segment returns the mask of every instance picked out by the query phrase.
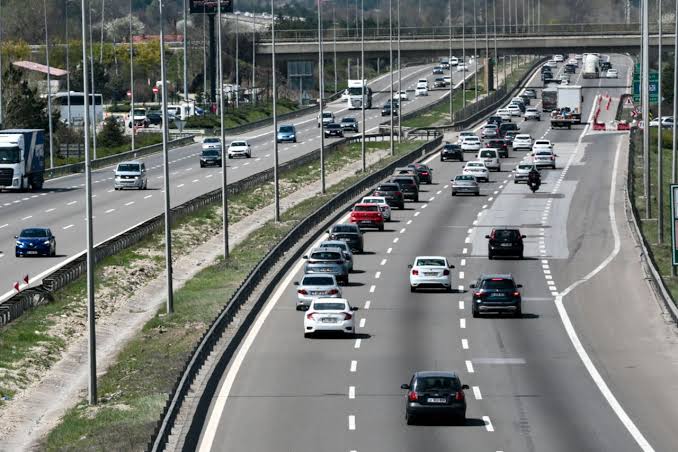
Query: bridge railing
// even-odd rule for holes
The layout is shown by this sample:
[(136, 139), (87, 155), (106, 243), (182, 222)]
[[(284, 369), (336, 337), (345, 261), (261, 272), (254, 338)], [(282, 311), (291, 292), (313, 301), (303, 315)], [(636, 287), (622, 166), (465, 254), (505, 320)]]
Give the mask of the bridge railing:
[[(497, 25), (497, 37), (559, 36), (565, 34), (636, 34), (640, 32), (640, 23), (627, 24), (611, 23), (587, 23), (585, 24), (548, 24), (524, 26), (506, 25)], [(401, 39), (449, 39), (450, 27), (443, 26), (435, 27), (402, 27), (400, 31)], [(317, 41), (317, 33), (316, 29), (294, 30), (276, 29), (276, 42), (285, 42)], [(323, 31), (323, 38), (329, 44), (336, 37), (337, 41), (355, 41), (360, 39), (360, 33), (354, 29), (336, 28), (328, 28)], [(452, 28), (452, 39), (459, 39), (464, 31), (467, 37), (475, 35), (479, 38), (485, 39), (486, 29), (485, 25), (466, 25), (463, 30), (459, 25)], [(383, 27), (365, 28), (365, 39), (370, 40), (388, 40), (388, 28)], [(270, 32), (263, 32), (258, 39), (259, 44), (270, 42)], [(491, 23), (487, 28), (488, 37), (494, 38), (494, 27)], [(650, 26), (650, 33), (657, 32), (657, 23)], [(664, 24), (665, 30), (673, 30), (673, 24)], [(398, 31), (394, 30), (394, 39)]]

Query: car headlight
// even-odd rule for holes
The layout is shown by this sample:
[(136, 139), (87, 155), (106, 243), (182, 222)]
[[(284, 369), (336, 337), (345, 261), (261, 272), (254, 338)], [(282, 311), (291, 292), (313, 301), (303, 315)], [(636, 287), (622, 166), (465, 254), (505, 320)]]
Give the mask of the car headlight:
[(16, 245), (21, 247), (23, 246), (23, 242), (19, 241), (16, 241)]
[(48, 240), (47, 240), (43, 242), (43, 245), (50, 245), (51, 242)]

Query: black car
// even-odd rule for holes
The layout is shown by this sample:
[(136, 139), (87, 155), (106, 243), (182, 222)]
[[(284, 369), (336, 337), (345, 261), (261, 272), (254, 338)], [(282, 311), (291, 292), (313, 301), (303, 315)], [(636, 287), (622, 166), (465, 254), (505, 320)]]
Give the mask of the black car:
[(547, 72), (551, 72), (552, 70), (550, 66), (544, 65), (541, 68), (541, 73)]
[(407, 390), (405, 415), (408, 426), (414, 424), (421, 418), (430, 417), (437, 419), (448, 418), (460, 424), (466, 423), (466, 412), (467, 406), (464, 391), (470, 387), (461, 383), (459, 376), (455, 372), (435, 371), (421, 371), (414, 374), (408, 384), (401, 385), (401, 389)]
[(493, 148), (497, 149), (500, 158), (509, 158), (508, 145), (504, 139), (491, 139), (484, 142), (486, 143), (483, 145), (487, 148)]
[(433, 68), (432, 73), (433, 74), (443, 74), (444, 72), (442, 67), (441, 66), (437, 66)]
[(492, 259), (496, 256), (513, 256), (523, 260), (523, 255), (524, 247), (523, 240), (525, 236), (521, 234), (519, 230), (514, 228), (493, 228), (490, 234), (485, 236), (488, 240), (488, 258)]
[(347, 132), (348, 131), (356, 132), (357, 133), (359, 132), (358, 121), (353, 117), (344, 117), (341, 121), (340, 125), (343, 131)]
[(487, 120), (487, 124), (494, 124), (498, 126), (499, 126), (504, 122), (505, 122), (501, 116), (490, 116)]
[(330, 240), (343, 240), (348, 244), (352, 251), (359, 253), (364, 252), (364, 248), (363, 235), (359, 227), (355, 224), (335, 224), (327, 231)]
[(607, 61), (603, 61), (600, 63), (600, 67), (602, 71), (606, 71), (611, 68), (612, 68), (612, 66), (611, 62)]
[(161, 111), (157, 110), (151, 110), (146, 113), (146, 116), (149, 122), (149, 124), (154, 125), (160, 125), (162, 122), (162, 115)]
[(549, 80), (553, 80), (554, 78), (552, 73), (550, 72), (542, 72), (541, 76), (541, 80), (545, 82), (543, 83), (547, 83)]
[(505, 136), (507, 132), (512, 131), (518, 131), (521, 129), (514, 123), (510, 123), (506, 122), (508, 123), (502, 123), (499, 127), (499, 134), (500, 138)]
[[(382, 106), (381, 116), (390, 116), (391, 114), (391, 108), (392, 102), (388, 101)], [(398, 108), (399, 106), (397, 101), (393, 102), (394, 107), (393, 111), (393, 115), (396, 116), (398, 115)]]
[(440, 161), (445, 161), (449, 159), (452, 159), (464, 162), (464, 157), (463, 152), (460, 145), (456, 144), (446, 143), (441, 150), (440, 157)]
[(200, 167), (202, 168), (206, 166), (222, 166), (221, 151), (214, 149), (206, 149), (201, 151), (200, 158)]
[(408, 176), (397, 176), (388, 181), (399, 185), (404, 198), (409, 199), (415, 202), (419, 202), (419, 191), (417, 187), (416, 181), (414, 177)]
[(436, 88), (442, 88), (446, 87), (446, 84), (444, 78), (435, 78), (434, 80), (433, 87)]
[(512, 146), (514, 137), (518, 134), (518, 130), (509, 130), (504, 134), (503, 138), (507, 146)]
[(390, 207), (395, 208), (404, 209), (404, 197), (399, 184), (393, 183), (382, 183), (376, 187), (372, 194), (374, 196), (380, 196), (386, 199), (387, 203)]
[(414, 169), (419, 178), (420, 183), (432, 184), (432, 169), (424, 164), (418, 163), (408, 164), (408, 168)]
[(342, 127), (339, 124), (335, 123), (330, 123), (325, 126), (324, 130), (324, 134), (326, 138), (329, 137), (343, 137), (344, 135)]
[(523, 287), (515, 282), (512, 275), (508, 274), (486, 274), (479, 277), (477, 281), (468, 287), (473, 290), (472, 311), (473, 318), (478, 318), (481, 312), (493, 312), (497, 313), (506, 312), (512, 313), (519, 318), (522, 314), (521, 294), (518, 289)]
[(577, 72), (576, 71), (577, 65), (573, 64), (566, 64), (564, 68), (564, 73), (569, 73), (573, 74)]

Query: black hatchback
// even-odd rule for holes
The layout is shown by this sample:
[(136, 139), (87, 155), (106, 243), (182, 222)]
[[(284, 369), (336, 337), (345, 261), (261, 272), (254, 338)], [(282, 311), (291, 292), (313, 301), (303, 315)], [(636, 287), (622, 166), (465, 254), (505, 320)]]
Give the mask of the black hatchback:
[(461, 145), (448, 143), (442, 147), (440, 155), (440, 160), (444, 161), (452, 159), (464, 162), (464, 157)]
[(492, 259), (497, 256), (516, 257), (523, 260), (524, 247), (523, 240), (526, 236), (521, 234), (518, 229), (508, 228), (494, 228), (489, 235), (484, 236), (488, 239), (488, 258)]
[(482, 312), (511, 313), (516, 317), (522, 317), (522, 303), (520, 289), (523, 286), (515, 283), (512, 275), (508, 274), (488, 274), (479, 276), (477, 281), (468, 287), (473, 290), (472, 309), (472, 315), (476, 319)]
[(411, 163), (407, 167), (415, 170), (420, 182), (421, 183), (432, 184), (432, 175), (433, 169), (424, 164), (420, 163)]
[(389, 182), (395, 183), (399, 185), (404, 198), (417, 202), (419, 201), (419, 191), (414, 177), (408, 176), (399, 176), (392, 178)]
[(401, 389), (407, 390), (405, 416), (408, 425), (415, 424), (418, 420), (426, 417), (435, 419), (448, 418), (462, 425), (466, 420), (466, 402), (464, 390), (470, 389), (468, 385), (462, 385), (459, 377), (455, 372), (435, 371), (421, 371), (414, 374), (409, 383), (401, 385)]
[(353, 252), (364, 253), (364, 247), (363, 236), (362, 232), (358, 226), (354, 224), (335, 224), (327, 231), (330, 240), (341, 240), (346, 242)]
[(372, 194), (374, 196), (380, 196), (385, 198), (387, 203), (390, 207), (395, 208), (404, 209), (404, 198), (403, 193), (399, 184), (395, 183), (382, 183), (376, 187)]
[(344, 133), (342, 128), (340, 124), (334, 123), (330, 123), (325, 126), (324, 131), (325, 137), (343, 137)]

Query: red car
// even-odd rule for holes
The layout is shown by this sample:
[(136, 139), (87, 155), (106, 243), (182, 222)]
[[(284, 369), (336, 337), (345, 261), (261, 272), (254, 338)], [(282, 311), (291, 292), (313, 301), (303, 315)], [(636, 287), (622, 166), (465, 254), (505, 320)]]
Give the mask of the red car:
[(359, 203), (354, 206), (354, 207), (350, 215), (350, 222), (356, 224), (361, 228), (370, 227), (376, 228), (380, 231), (384, 231), (384, 218), (382, 213), (377, 204)]

